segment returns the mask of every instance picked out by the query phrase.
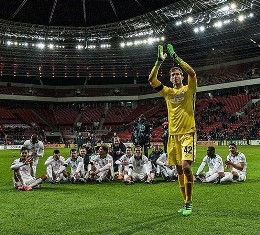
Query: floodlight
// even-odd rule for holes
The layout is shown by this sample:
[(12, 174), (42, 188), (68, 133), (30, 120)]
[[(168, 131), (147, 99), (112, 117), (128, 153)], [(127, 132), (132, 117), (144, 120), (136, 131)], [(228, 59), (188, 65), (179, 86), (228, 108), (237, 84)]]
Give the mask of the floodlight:
[(238, 18), (239, 21), (242, 22), (245, 20), (245, 16), (243, 15), (239, 15)]
[(38, 43), (36, 46), (40, 49), (44, 49), (45, 48), (45, 44), (43, 43)]

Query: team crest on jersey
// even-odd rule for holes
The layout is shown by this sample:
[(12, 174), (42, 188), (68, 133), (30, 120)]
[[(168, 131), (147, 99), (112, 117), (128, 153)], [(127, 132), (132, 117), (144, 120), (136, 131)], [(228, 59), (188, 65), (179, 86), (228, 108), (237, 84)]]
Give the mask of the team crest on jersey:
[(184, 100), (184, 97), (182, 97), (178, 95), (175, 96), (169, 100), (172, 100), (170, 101), (174, 103), (175, 102), (180, 102)]

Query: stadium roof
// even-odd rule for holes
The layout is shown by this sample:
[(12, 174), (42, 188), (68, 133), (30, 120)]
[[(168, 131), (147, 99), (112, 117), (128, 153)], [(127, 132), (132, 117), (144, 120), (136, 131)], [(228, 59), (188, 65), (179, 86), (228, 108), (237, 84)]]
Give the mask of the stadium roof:
[[(0, 75), (16, 77), (37, 77), (42, 79), (46, 77), (61, 78), (72, 77), (88, 79), (99, 78), (134, 78), (138, 81), (142, 77), (147, 77), (156, 57), (157, 45), (160, 43), (165, 45), (169, 42), (173, 43), (179, 55), (195, 67), (210, 65), (225, 62), (256, 57), (260, 55), (260, 2), (255, 0), (238, 0), (234, 1), (224, 0), (181, 0), (177, 1), (155, 0), (73, 0), (18, 0), (6, 1), (0, 0)], [(167, 74), (168, 70), (171, 65), (171, 60), (167, 59), (166, 64), (161, 71), (162, 75)]]
[(79, 27), (94, 26), (104, 24), (108, 24), (129, 19), (166, 6), (178, 1), (170, 0), (72, 0), (13, 0), (11, 1), (1, 0), (0, 18), (17, 22), (30, 23), (41, 25), (58, 26), (72, 26)]

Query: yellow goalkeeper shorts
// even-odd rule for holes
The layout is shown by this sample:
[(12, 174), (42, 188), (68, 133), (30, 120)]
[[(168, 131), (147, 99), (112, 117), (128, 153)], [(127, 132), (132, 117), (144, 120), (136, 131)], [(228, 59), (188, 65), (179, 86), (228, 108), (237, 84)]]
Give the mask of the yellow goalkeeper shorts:
[(169, 135), (167, 148), (168, 158), (168, 165), (172, 166), (173, 165), (182, 165), (182, 161), (185, 160), (194, 162), (196, 155), (196, 133), (186, 133), (188, 134), (170, 135)]

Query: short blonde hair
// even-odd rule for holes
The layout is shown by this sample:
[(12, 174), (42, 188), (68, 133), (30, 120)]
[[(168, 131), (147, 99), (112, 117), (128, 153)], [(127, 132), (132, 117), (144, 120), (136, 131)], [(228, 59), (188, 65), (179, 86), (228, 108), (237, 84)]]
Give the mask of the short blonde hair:
[(182, 75), (183, 75), (183, 72), (181, 68), (176, 66), (175, 66), (171, 68), (169, 72), (170, 74), (175, 70), (179, 70)]

